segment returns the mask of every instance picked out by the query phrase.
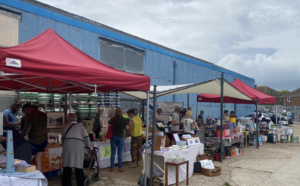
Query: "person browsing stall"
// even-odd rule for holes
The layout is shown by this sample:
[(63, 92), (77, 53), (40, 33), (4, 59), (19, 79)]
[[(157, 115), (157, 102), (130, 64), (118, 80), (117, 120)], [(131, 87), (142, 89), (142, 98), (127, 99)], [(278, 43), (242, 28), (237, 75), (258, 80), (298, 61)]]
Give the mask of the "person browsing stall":
[(127, 111), (127, 115), (132, 119), (129, 122), (129, 131), (127, 137), (130, 136), (131, 136), (131, 155), (133, 164), (128, 168), (136, 168), (139, 166), (138, 162), (140, 161), (142, 157), (141, 153), (143, 138), (142, 126), (144, 125), (140, 117), (134, 115), (134, 109), (131, 109)]
[(198, 119), (200, 119), (204, 120), (204, 116), (202, 115), (204, 115), (204, 111), (202, 110), (201, 109), (199, 116), (198, 114)]
[[(32, 154), (30, 145), (25, 139), (19, 132), (19, 131), (14, 128), (16, 127), (10, 126), (7, 123), (6, 117), (4, 115), (3, 117), (3, 121), (4, 127), (3, 125), (3, 130), (10, 130), (12, 131), (13, 139), (14, 157), (14, 159), (18, 159), (23, 160), (27, 162), (27, 164), (31, 164), (32, 160), (31, 159)], [(7, 142), (2, 140), (1, 145), (6, 149)], [(6, 137), (7, 135), (5, 132), (3, 136)]]
[(42, 164), (41, 160), (45, 149), (48, 143), (47, 140), (47, 115), (44, 113), (35, 109), (30, 105), (26, 103), (23, 107), (24, 112), (26, 115), (24, 127), (23, 131), (20, 133), (24, 136), (28, 135), (28, 137), (32, 150), (32, 159), (34, 158), (36, 162), (36, 168), (41, 171)]
[(230, 114), (229, 119), (230, 123), (233, 123), (233, 128), (237, 127), (236, 126), (236, 117), (234, 111), (231, 111)]
[(193, 130), (199, 131), (199, 129), (197, 125), (193, 120), (191, 117), (192, 117), (192, 111), (187, 111), (186, 113), (186, 117), (187, 118), (183, 119), (183, 125), (184, 133), (189, 134), (190, 134), (194, 135), (195, 133), (195, 131)]
[(125, 137), (125, 129), (128, 130), (129, 128), (127, 121), (123, 116), (123, 112), (121, 108), (117, 108), (115, 114), (115, 116), (111, 119), (109, 124), (112, 125), (113, 125), (113, 134), (111, 140), (110, 138), (111, 150), (111, 155), (110, 159), (111, 163), (111, 167), (110, 172), (112, 172), (114, 171), (115, 161), (116, 149), (118, 153), (118, 165), (119, 169), (118, 172), (122, 172), (126, 170), (122, 168), (122, 164), (123, 152)]
[(156, 111), (155, 121), (162, 121), (162, 115), (161, 117), (162, 111), (161, 107), (160, 109), (159, 107)]
[(84, 175), (83, 168), (84, 160), (85, 148), (89, 148), (93, 151), (93, 147), (91, 147), (90, 140), (88, 133), (83, 124), (77, 123), (78, 119), (76, 113), (69, 113), (67, 116), (68, 123), (63, 126), (62, 133), (62, 143), (63, 147), (62, 158), (63, 173), (62, 178), (62, 186), (71, 186), (72, 184), (71, 175), (72, 177), (72, 168), (76, 169), (75, 170), (76, 180), (78, 186), (84, 186), (85, 177)]
[(229, 121), (230, 120), (228, 114), (228, 110), (225, 110), (224, 113), (224, 117), (225, 121)]
[(20, 102), (16, 102), (14, 103), (7, 109), (3, 112), (3, 114), (6, 118), (7, 122), (8, 125), (13, 126), (17, 128), (20, 123), (17, 117), (17, 115), (19, 111), (22, 107), (22, 104)]
[[(179, 119), (179, 115), (178, 115), (180, 112), (180, 107), (176, 106), (175, 109), (174, 113), (172, 115), (172, 123), (171, 132), (172, 134), (180, 132), (179, 131), (180, 125), (183, 123), (181, 119), (181, 122)], [(173, 138), (172, 142), (173, 144), (175, 143), (175, 139)]]

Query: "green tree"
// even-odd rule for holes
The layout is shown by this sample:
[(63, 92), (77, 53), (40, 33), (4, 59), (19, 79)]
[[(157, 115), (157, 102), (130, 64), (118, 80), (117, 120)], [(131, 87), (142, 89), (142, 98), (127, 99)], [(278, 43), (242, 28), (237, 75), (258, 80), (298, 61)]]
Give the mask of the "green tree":
[(290, 91), (288, 90), (283, 90), (279, 92), (284, 95), (290, 93)]

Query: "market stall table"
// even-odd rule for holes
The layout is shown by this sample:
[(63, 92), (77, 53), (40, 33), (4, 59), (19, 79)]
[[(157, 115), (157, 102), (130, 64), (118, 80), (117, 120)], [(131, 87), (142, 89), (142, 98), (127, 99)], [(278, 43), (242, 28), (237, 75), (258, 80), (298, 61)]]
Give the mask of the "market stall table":
[(37, 171), (29, 173), (23, 173), (19, 172), (11, 173), (6, 173), (0, 172), (0, 185), (6, 186), (15, 185), (23, 185), (42, 186), (47, 186), (48, 184), (48, 182), (44, 175), (39, 171), (37, 169)]
[[(97, 155), (100, 168), (105, 168), (110, 167), (111, 148), (110, 140), (106, 142), (91, 142), (91, 145), (94, 147), (100, 148)], [(130, 137), (125, 139), (123, 151), (123, 162), (127, 162), (132, 160), (131, 157), (130, 153), (131, 147), (131, 139)], [(117, 152), (116, 150), (115, 163), (116, 164), (118, 163)]]
[[(194, 163), (197, 161), (196, 158), (198, 154), (203, 154), (204, 152), (204, 146), (201, 142), (201, 144), (185, 149), (173, 151), (154, 151), (154, 163), (153, 172), (156, 173), (163, 174), (164, 177), (165, 164), (168, 160), (168, 159), (174, 157), (172, 156), (176, 156), (185, 157), (188, 162), (189, 160), (189, 164), (188, 166), (189, 168), (188, 173), (188, 177), (190, 177), (193, 175), (193, 171)], [(176, 167), (172, 166), (168, 168), (168, 183), (169, 185), (177, 183), (176, 182)], [(180, 182), (186, 179), (186, 177), (187, 171), (185, 166), (180, 166), (179, 169), (179, 182)], [(143, 160), (145, 163), (145, 153), (143, 153)], [(148, 150), (149, 155), (151, 151), (152, 150)], [(143, 172), (144, 174), (145, 170), (143, 167)], [(150, 171), (148, 169), (148, 175)]]

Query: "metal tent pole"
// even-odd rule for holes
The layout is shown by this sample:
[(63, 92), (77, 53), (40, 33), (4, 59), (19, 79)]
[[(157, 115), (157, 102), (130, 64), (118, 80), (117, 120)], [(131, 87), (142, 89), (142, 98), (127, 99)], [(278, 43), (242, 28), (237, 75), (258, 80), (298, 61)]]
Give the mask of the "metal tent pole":
[(187, 95), (187, 110), (189, 110), (189, 92)]
[[(144, 165), (145, 169), (145, 178), (144, 185), (147, 186), (147, 182), (148, 174), (147, 175), (148, 169), (148, 145), (149, 129), (149, 116), (148, 118), (149, 114), (149, 92), (147, 92), (147, 112), (146, 127), (146, 137), (145, 158), (145, 167)], [(143, 101), (143, 108), (144, 108), (144, 104), (145, 102), (143, 99), (142, 103)], [(143, 110), (143, 120), (144, 118), (144, 109)]]
[(196, 116), (195, 121), (198, 117), (198, 101), (197, 99), (197, 104), (195, 118)]
[(221, 77), (221, 109), (220, 107), (221, 116), (220, 121), (221, 119), (220, 139), (220, 163), (224, 162), (223, 161), (223, 135), (222, 136), (223, 130), (223, 92), (224, 86), (223, 88), (224, 82), (224, 72), (222, 72)]
[(237, 115), (236, 111), (237, 111), (236, 107), (237, 109), (237, 105), (235, 103), (234, 105), (234, 111), (235, 115)]
[[(145, 100), (142, 100), (142, 121), (145, 122), (145, 120), (144, 121), (145, 117)], [(147, 106), (149, 102), (149, 92), (147, 92)], [(147, 123), (148, 121), (149, 120), (146, 121)], [(148, 110), (148, 107), (147, 108)]]
[(156, 109), (156, 87), (158, 86), (154, 85), (153, 102), (153, 111), (152, 128), (152, 140), (151, 155), (150, 172), (150, 186), (154, 185), (153, 184), (153, 166), (154, 152), (155, 136), (155, 128), (156, 130), (155, 123), (155, 118), (154, 113)]
[(257, 102), (258, 102), (256, 98), (256, 138), (257, 150), (259, 148), (258, 135), (258, 126), (259, 128), (258, 119), (258, 106)]
[(67, 94), (65, 94), (65, 98), (64, 99), (65, 101), (64, 108), (65, 120), (67, 120), (67, 103), (68, 97), (67, 99)]
[(277, 111), (277, 105), (275, 105), (275, 115), (276, 129), (276, 133), (277, 137), (276, 135), (277, 139), (277, 143), (279, 141), (278, 138), (279, 140), (278, 135), (278, 130), (279, 132), (278, 128), (279, 130), (278, 125)]
[(71, 113), (71, 104), (72, 106), (71, 100), (72, 94), (70, 92), (69, 97), (69, 113)]

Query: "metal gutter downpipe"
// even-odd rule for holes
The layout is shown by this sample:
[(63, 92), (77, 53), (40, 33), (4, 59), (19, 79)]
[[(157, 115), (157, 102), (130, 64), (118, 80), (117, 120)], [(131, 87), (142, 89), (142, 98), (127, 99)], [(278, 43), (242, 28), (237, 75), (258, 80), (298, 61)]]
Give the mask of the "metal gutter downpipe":
[(155, 135), (155, 128), (156, 130), (155, 121), (155, 115), (154, 115), (156, 108), (156, 87), (158, 86), (154, 85), (153, 102), (153, 111), (152, 128), (152, 140), (151, 155), (150, 172), (150, 186), (154, 185), (153, 184), (153, 167), (154, 151)]

